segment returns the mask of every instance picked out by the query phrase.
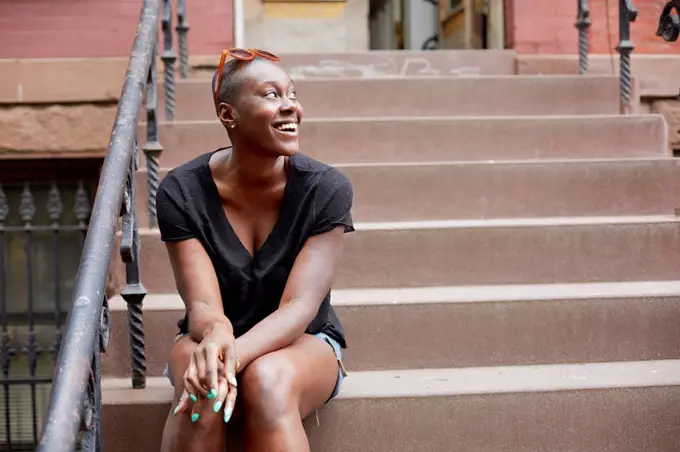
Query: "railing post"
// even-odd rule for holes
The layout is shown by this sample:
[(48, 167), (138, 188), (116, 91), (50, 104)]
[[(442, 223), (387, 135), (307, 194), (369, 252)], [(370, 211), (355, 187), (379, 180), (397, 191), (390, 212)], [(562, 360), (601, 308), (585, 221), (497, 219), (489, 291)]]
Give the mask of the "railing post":
[(190, 27), (186, 19), (186, 0), (178, 0), (177, 13), (177, 18), (178, 22), (176, 29), (178, 36), (179, 58), (180, 64), (179, 68), (180, 76), (183, 79), (187, 78), (189, 65), (188, 58), (188, 44), (187, 35)]
[(87, 390), (84, 401), (81, 430), (83, 431), (82, 446), (82, 452), (99, 452), (103, 451), (102, 418), (101, 420), (102, 410), (101, 377), (101, 353), (105, 353), (108, 347), (109, 335), (109, 313), (108, 300), (104, 296), (98, 331), (95, 340), (94, 350)]
[(162, 28), (164, 47), (161, 58), (164, 64), (164, 81), (165, 103), (165, 119), (169, 121), (174, 120), (175, 102), (175, 80), (174, 65), (177, 58), (173, 47), (172, 12), (171, 0), (162, 0)]
[(632, 87), (631, 59), (630, 54), (634, 48), (634, 45), (630, 38), (630, 23), (636, 20), (637, 14), (637, 10), (633, 5), (631, 0), (619, 0), (619, 29), (620, 39), (616, 49), (620, 56), (620, 107), (621, 113), (625, 113), (629, 112)]
[(156, 59), (158, 44), (154, 47), (154, 56), (147, 81), (146, 92), (146, 102), (147, 118), (146, 122), (147, 130), (147, 138), (143, 150), (146, 158), (147, 168), (147, 182), (148, 194), (147, 203), (149, 228), (155, 227), (157, 222), (156, 215), (156, 196), (160, 180), (160, 167), (159, 158), (164, 148), (159, 141), (158, 130), (157, 105), (157, 66)]
[(589, 9), (588, 0), (577, 0), (578, 11), (576, 24), (575, 25), (579, 32), (579, 74), (583, 75), (588, 72), (588, 43), (589, 31), (591, 24), (591, 20), (589, 14)]
[(135, 175), (138, 165), (138, 147), (135, 141), (133, 157), (131, 160), (122, 208), (124, 216), (120, 252), (126, 268), (126, 285), (121, 294), (122, 298), (126, 301), (128, 308), (128, 316), (132, 369), (132, 385), (134, 389), (145, 389), (146, 381), (145, 340), (143, 322), (142, 304), (147, 292), (145, 288), (141, 283), (139, 270), (140, 250), (140, 240), (138, 230), (136, 210), (136, 198)]

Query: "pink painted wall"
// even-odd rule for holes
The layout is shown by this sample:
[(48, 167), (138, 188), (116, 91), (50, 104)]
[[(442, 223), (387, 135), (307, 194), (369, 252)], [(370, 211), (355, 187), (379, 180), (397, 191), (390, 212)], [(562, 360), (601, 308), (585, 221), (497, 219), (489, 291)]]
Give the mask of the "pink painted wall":
[[(0, 58), (52, 58), (75, 57), (125, 57), (130, 55), (143, 0), (0, 0)], [(233, 39), (232, 0), (187, 0), (187, 18), (190, 26), (189, 37), (190, 55), (217, 54), (223, 49), (230, 46)], [(173, 28), (176, 24), (176, 19), (173, 15)]]

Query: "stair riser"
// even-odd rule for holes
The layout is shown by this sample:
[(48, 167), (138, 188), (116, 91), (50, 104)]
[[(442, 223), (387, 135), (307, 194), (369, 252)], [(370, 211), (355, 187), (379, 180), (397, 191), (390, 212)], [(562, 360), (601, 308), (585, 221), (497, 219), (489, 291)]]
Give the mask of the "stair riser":
[[(458, 118), (393, 120), (313, 121), (303, 122), (300, 135), (300, 150), (319, 160), (333, 164), (346, 163), (425, 162), (429, 161), (594, 158), (654, 157), (668, 155), (667, 128), (662, 116), (640, 116), (543, 117), (466, 119)], [(220, 122), (160, 123), (159, 136), (164, 149), (160, 161), (162, 167), (174, 168), (198, 155), (231, 144)], [(138, 136), (145, 142), (146, 128), (144, 124), (139, 127)], [(146, 161), (142, 152), (141, 168), (146, 168)]]
[[(404, 230), (361, 230), (346, 237), (344, 257), (333, 286), (339, 288), (402, 287), (573, 282), (675, 280), (680, 273), (680, 264), (675, 251), (680, 248), (680, 230), (676, 222), (656, 223), (612, 224), (470, 227), (416, 229)], [(141, 270), (142, 280), (149, 293), (171, 293), (176, 290), (165, 247), (156, 231), (141, 230)], [(117, 253), (115, 249), (111, 286), (122, 288), (124, 273)]]
[[(508, 77), (474, 78), (456, 78), (322, 80), (301, 80), (296, 84), (298, 96), (307, 116), (315, 118), (421, 116), (525, 115), (572, 114), (615, 114), (619, 111), (618, 80), (614, 77), (526, 77), (512, 76)], [(212, 120), (216, 118), (214, 102), (211, 96), (210, 82), (206, 80), (187, 80), (176, 84), (176, 120)], [(159, 110), (164, 111), (164, 99), (159, 96)]]
[[(454, 450), (482, 452), (516, 452), (546, 450), (553, 452), (638, 452), (642, 451), (675, 452), (680, 448), (677, 420), (680, 416), (680, 387), (656, 387), (635, 389), (613, 389), (578, 391), (402, 398), (352, 399), (337, 399), (319, 413), (319, 428), (313, 415), (305, 421), (312, 451), (345, 452), (423, 452), (450, 452)], [(170, 403), (151, 404), (105, 404), (103, 417), (104, 439), (108, 452), (124, 452), (134, 450), (159, 451), (162, 427), (170, 408)], [(239, 448), (229, 448), (234, 452)]]
[[(516, 55), (514, 51), (498, 50), (485, 50), (484, 52), (459, 50), (452, 51), (440, 50), (436, 52), (427, 52), (400, 50), (398, 51), (376, 51), (351, 53), (319, 54), (280, 54), (280, 65), (296, 80), (304, 78), (399, 77), (432, 75), (445, 76), (468, 75), (507, 75), (516, 73)], [(193, 68), (191, 76), (207, 78), (212, 77), (219, 61), (217, 56), (212, 60), (204, 61), (210, 67), (200, 68)]]
[[(367, 222), (437, 220), (454, 219), (512, 218), (579, 216), (605, 216), (659, 214), (672, 214), (676, 205), (676, 194), (672, 189), (676, 178), (680, 179), (677, 160), (663, 160), (614, 162), (610, 161), (592, 162), (500, 163), (418, 165), (340, 168), (352, 182), (355, 195), (353, 209), (354, 221)], [(140, 225), (148, 225), (148, 211), (147, 172), (138, 172), (137, 177), (138, 191), (137, 207), (140, 217)], [(168, 173), (165, 169), (161, 174), (161, 179)]]
[[(373, 370), (465, 367), (624, 361), (680, 358), (680, 336), (676, 333), (680, 321), (680, 299), (660, 297), (656, 298), (601, 299), (499, 302), (493, 303), (451, 303), (336, 306), (336, 310), (344, 325), (350, 348), (345, 351), (344, 360), (349, 370)], [(177, 331), (176, 323), (184, 314), (184, 310), (144, 310), (147, 368), (148, 376), (161, 376)], [(131, 375), (127, 312), (117, 310), (111, 312), (111, 335), (109, 348), (102, 362), (102, 375), (109, 377), (125, 377)]]

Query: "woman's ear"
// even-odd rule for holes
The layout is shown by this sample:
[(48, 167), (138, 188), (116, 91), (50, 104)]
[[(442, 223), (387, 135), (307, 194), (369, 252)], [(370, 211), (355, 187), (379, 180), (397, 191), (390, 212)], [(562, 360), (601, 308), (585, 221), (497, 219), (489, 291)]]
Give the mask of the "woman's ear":
[(236, 112), (234, 107), (230, 104), (223, 102), (218, 105), (218, 116), (220, 121), (227, 129), (231, 129), (235, 127), (236, 121)]

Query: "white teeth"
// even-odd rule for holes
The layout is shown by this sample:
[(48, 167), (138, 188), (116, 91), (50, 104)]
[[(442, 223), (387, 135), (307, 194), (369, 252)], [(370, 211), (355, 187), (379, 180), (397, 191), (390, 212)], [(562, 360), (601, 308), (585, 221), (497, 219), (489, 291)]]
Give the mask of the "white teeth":
[(297, 131), (297, 123), (287, 123), (276, 126), (277, 131), (278, 130), (285, 131)]

